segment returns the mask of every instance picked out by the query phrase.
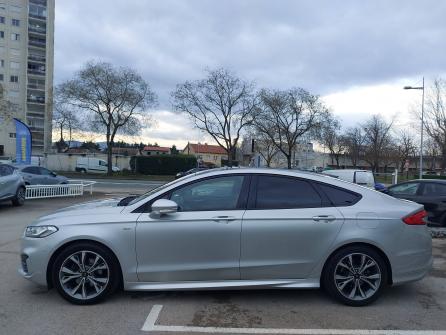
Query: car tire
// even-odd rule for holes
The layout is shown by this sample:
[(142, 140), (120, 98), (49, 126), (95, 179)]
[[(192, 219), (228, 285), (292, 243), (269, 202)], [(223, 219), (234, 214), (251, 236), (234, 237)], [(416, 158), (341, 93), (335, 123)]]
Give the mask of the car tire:
[(98, 244), (90, 242), (80, 242), (68, 246), (60, 252), (54, 262), (51, 275), (53, 283), (60, 295), (68, 301), (75, 304), (82, 305), (94, 304), (99, 302), (113, 294), (120, 285), (121, 275), (119, 264), (116, 258), (110, 250)]
[(322, 286), (333, 298), (342, 303), (351, 306), (364, 306), (369, 304), (376, 300), (382, 292), (388, 281), (388, 276), (386, 264), (381, 255), (371, 247), (363, 246), (352, 246), (341, 249), (331, 256), (324, 268), (321, 282)]
[(16, 192), (16, 194), (14, 198), (12, 200), (12, 204), (15, 206), (23, 206), (25, 202), (26, 193), (26, 189), (23, 187), (19, 187)]

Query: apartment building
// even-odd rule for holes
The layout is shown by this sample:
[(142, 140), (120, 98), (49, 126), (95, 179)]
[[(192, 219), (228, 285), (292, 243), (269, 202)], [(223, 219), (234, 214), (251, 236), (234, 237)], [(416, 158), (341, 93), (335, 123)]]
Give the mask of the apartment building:
[[(39, 155), (51, 149), (53, 77), (54, 47), (54, 18), (55, 0), (0, 0), (0, 83), (3, 87), (5, 98), (17, 106), (13, 116), (28, 125), (32, 134), (32, 155)], [(0, 110), (0, 156), (14, 156), (16, 147), (14, 123), (10, 119), (3, 117)]]

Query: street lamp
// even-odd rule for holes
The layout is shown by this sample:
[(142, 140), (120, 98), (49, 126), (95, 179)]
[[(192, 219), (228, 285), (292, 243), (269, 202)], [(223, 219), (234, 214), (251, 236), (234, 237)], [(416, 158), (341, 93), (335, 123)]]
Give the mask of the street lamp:
[(422, 179), (423, 169), (423, 136), (424, 116), (424, 101), (425, 89), (424, 78), (423, 76), (422, 85), (423, 86), (404, 86), (405, 91), (406, 90), (422, 90), (422, 96), (421, 117), (421, 129), (420, 150), (420, 161), (419, 174), (419, 178)]

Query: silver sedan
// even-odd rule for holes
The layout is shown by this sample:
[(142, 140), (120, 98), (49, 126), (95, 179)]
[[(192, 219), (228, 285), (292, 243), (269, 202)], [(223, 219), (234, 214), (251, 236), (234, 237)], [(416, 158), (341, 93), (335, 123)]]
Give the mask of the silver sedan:
[(127, 290), (173, 290), (234, 288), (323, 288), (332, 296), (343, 303), (355, 306), (365, 305), (375, 300), (386, 286), (401, 284), (422, 279), (432, 266), (431, 238), (424, 221), (426, 213), (421, 205), (408, 201), (396, 199), (361, 186), (328, 177), (310, 173), (265, 169), (216, 169), (192, 174), (160, 187), (140, 197), (92, 202), (67, 208), (41, 218), (26, 228), (22, 241), (20, 273), (25, 277), (41, 285), (54, 286), (66, 300), (79, 304), (95, 303), (108, 296), (121, 287)]

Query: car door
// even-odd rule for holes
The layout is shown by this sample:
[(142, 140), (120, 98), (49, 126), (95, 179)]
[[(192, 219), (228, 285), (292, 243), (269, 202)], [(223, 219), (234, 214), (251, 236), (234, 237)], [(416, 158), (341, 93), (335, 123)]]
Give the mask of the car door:
[(342, 214), (336, 207), (332, 207), (322, 193), (317, 190), (312, 182), (302, 179), (291, 177), (272, 175), (261, 175), (252, 178), (248, 206), (242, 222), (241, 255), (240, 266), (242, 279), (250, 280), (261, 279), (292, 279), (306, 278), (314, 267), (321, 259), (335, 239), (344, 221)]
[(40, 173), (42, 177), (43, 184), (49, 185), (56, 184), (58, 183), (58, 179), (55, 177), (51, 171), (45, 168), (39, 167)]
[(26, 183), (30, 185), (42, 185), (44, 181), (40, 172), (39, 168), (34, 166), (29, 166), (31, 167), (22, 168), (21, 173)]
[(0, 164), (0, 199), (4, 198), (8, 198), (15, 194), (16, 192), (17, 177), (18, 176), (14, 175), (14, 170), (11, 166)]
[(145, 282), (205, 281), (224, 280), (235, 280), (240, 279), (239, 263), (240, 257), (240, 243), (241, 221), (245, 210), (247, 177), (239, 174), (204, 178), (179, 187), (161, 196), (174, 201), (178, 204), (178, 212), (157, 217), (148, 213), (142, 213), (138, 219), (136, 233), (136, 248), (138, 267), (137, 271), (139, 280)]

